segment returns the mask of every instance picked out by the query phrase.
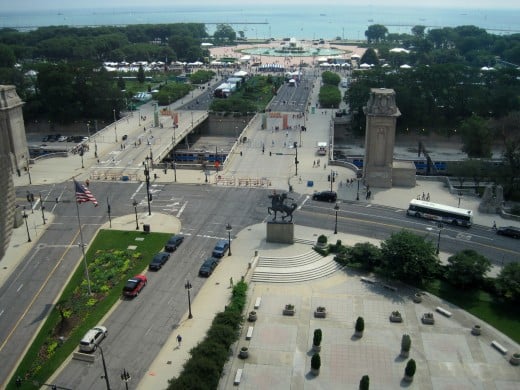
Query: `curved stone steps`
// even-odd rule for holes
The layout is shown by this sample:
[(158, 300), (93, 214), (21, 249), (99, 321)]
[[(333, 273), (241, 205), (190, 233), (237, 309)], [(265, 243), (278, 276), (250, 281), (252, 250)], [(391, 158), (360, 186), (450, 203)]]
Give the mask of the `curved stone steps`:
[(333, 256), (328, 256), (319, 261), (318, 261), (302, 266), (281, 268), (277, 267), (256, 267), (252, 277), (252, 282), (288, 283), (302, 282), (321, 278), (332, 274), (342, 268), (338, 263), (334, 261)]
[(303, 254), (291, 257), (260, 257), (258, 261), (258, 267), (277, 267), (282, 268), (304, 266), (321, 260), (324, 256), (312, 250)]

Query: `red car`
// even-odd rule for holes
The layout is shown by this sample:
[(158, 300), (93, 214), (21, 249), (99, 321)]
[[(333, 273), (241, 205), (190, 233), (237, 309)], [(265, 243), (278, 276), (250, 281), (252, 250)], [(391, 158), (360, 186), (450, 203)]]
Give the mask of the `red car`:
[(135, 276), (127, 281), (123, 289), (123, 295), (126, 297), (136, 297), (141, 291), (147, 283), (147, 277), (144, 275), (139, 274)]

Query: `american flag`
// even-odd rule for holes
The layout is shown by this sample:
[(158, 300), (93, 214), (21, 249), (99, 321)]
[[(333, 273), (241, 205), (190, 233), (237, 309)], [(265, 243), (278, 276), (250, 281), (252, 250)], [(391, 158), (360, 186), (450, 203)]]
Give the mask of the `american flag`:
[(76, 200), (78, 204), (79, 203), (91, 202), (96, 206), (98, 206), (98, 203), (96, 199), (88, 189), (83, 185), (79, 183), (75, 180), (74, 180)]

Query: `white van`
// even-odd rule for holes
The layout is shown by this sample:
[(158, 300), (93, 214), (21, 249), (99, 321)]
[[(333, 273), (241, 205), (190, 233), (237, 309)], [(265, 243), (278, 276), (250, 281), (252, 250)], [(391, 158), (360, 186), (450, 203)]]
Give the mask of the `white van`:
[(91, 352), (96, 350), (99, 343), (107, 336), (107, 331), (106, 327), (99, 325), (89, 330), (81, 340), (79, 344), (79, 350), (83, 352)]

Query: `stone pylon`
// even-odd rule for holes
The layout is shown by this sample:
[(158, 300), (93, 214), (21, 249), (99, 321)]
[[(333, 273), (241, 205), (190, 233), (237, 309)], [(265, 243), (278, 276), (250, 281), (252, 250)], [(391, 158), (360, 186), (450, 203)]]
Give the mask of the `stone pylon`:
[(366, 119), (365, 153), (363, 167), (363, 176), (365, 185), (372, 187), (388, 188), (392, 187), (392, 177), (393, 159), (395, 140), (396, 120), (401, 114), (396, 105), (395, 97), (395, 93), (394, 89), (374, 88), (370, 92), (370, 96), (367, 105), (364, 109)]
[(0, 232), (0, 260), (4, 255), (10, 240), (15, 220), (15, 213), (19, 212), (15, 206), (15, 196), (13, 180), (13, 173), (20, 173), (28, 160), (28, 150), (26, 140), (22, 109), (23, 103), (17, 94), (14, 86), (8, 86), (0, 85), (0, 194)]

